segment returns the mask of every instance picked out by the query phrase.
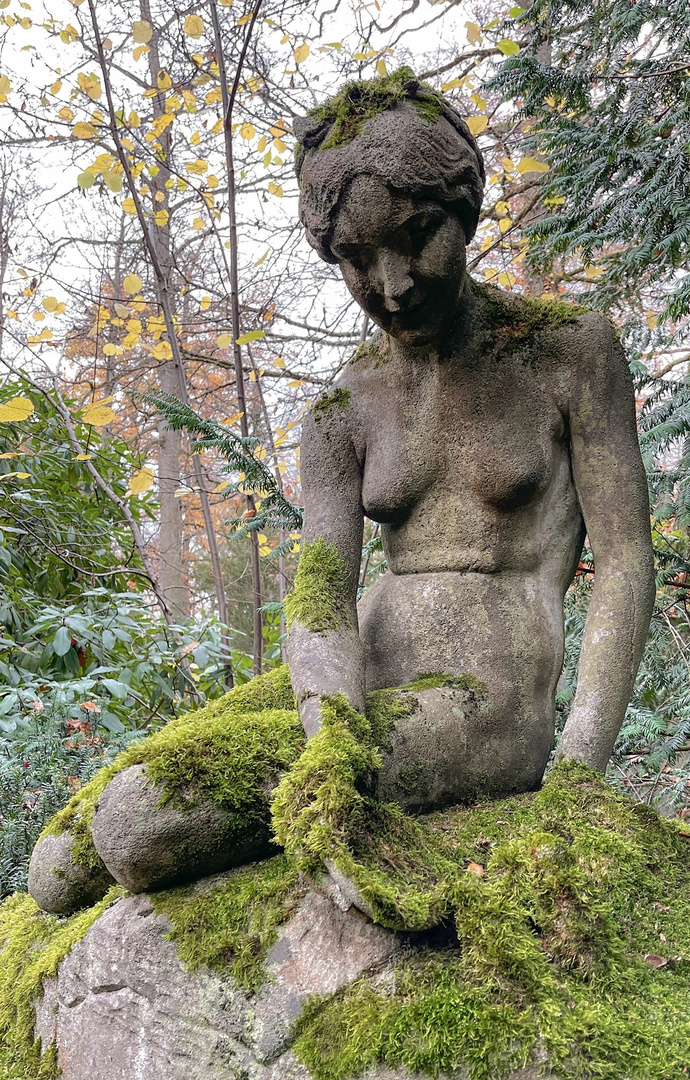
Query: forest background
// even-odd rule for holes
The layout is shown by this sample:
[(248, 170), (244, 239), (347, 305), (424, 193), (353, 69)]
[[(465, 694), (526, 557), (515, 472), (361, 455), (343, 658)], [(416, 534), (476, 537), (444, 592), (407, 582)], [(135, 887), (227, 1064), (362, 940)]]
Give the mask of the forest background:
[[(534, 295), (575, 297), (611, 316), (628, 351), (636, 382), (641, 443), (649, 478), (658, 590), (648, 647), (608, 777), (640, 801), (662, 800), (672, 813), (690, 815), (689, 455), (690, 389), (687, 382), (690, 218), (690, 12), (681, 0), (537, 0), (526, 9), (496, 0), (476, 4), (454, 0), (207, 0), (195, 3), (0, 0), (0, 875), (0, 896), (24, 885), (26, 860), (44, 820), (125, 744), (285, 658), (282, 600), (292, 582), (300, 545), (299, 430), (304, 411), (328, 388), (371, 329), (332, 268), (310, 251), (297, 220), (292, 123), (347, 81), (385, 76), (404, 64), (455, 102), (479, 140), (487, 163), (487, 194), (467, 265), (475, 278)], [(566, 601), (566, 658), (558, 692), (559, 730), (574, 695), (579, 645), (594, 568), (587, 548)], [(362, 591), (386, 568), (375, 525), (367, 522), (360, 583)]]

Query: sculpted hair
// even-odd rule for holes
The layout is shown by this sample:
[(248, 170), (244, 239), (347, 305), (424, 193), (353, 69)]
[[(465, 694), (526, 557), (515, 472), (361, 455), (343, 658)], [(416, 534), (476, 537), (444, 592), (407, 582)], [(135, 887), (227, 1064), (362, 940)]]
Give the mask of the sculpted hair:
[(295, 165), (300, 189), (300, 216), (309, 242), (326, 262), (335, 262), (330, 243), (340, 203), (354, 177), (363, 174), (377, 175), (393, 190), (402, 194), (443, 203), (459, 215), (468, 243), (476, 231), (485, 183), (485, 171), (481, 152), (464, 119), (443, 96), (416, 79), (410, 68), (403, 68), (389, 76), (365, 82), (347, 84), (339, 94), (293, 124), (298, 140)]

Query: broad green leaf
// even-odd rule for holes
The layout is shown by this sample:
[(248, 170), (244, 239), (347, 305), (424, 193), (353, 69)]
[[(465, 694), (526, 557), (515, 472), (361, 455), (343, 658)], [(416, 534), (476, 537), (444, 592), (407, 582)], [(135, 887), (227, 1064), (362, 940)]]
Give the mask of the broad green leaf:
[(56, 655), (63, 656), (67, 654), (71, 647), (71, 632), (66, 626), (60, 626), (53, 639), (53, 649)]

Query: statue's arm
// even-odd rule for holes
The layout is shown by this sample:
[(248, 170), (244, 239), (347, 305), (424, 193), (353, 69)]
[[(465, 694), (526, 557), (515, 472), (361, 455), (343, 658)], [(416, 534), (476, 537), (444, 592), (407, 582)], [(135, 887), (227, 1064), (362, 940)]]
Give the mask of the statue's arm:
[(320, 727), (319, 701), (320, 695), (343, 693), (356, 711), (364, 710), (364, 666), (358, 630), (356, 605), (362, 545), (363, 517), (361, 498), (361, 472), (350, 428), (350, 405), (335, 405), (328, 411), (316, 409), (308, 415), (303, 428), (301, 447), (301, 478), (305, 513), (299, 566), (293, 592), (286, 602), (289, 629), (288, 648), (292, 684), (298, 701), (301, 719), (307, 735), (312, 736)]
[(594, 583), (583, 637), (576, 697), (559, 746), (559, 757), (582, 761), (604, 771), (625, 716), (646, 639), (655, 593), (647, 484), (637, 438), (633, 386), (626, 358), (608, 321), (592, 314), (581, 319), (583, 352), (570, 393), (570, 424), (574, 478), (594, 559)]

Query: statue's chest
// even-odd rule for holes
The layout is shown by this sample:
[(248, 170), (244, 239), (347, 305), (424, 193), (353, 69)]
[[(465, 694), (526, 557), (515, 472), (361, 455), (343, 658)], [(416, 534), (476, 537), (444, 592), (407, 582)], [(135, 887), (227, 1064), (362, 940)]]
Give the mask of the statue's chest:
[(549, 389), (532, 370), (523, 368), (517, 371), (493, 373), (493, 377), (454, 377), (452, 370), (436, 370), (406, 384), (388, 385), (386, 393), (380, 395), (376, 408), (368, 411), (365, 422), (366, 449), (363, 482), (363, 505), (366, 513), (375, 520), (389, 521), (406, 514), (416, 505), (450, 493), (466, 502), (468, 510), (479, 502), (509, 510), (531, 502), (549, 486), (556, 459), (560, 459), (564, 444), (564, 421)]

